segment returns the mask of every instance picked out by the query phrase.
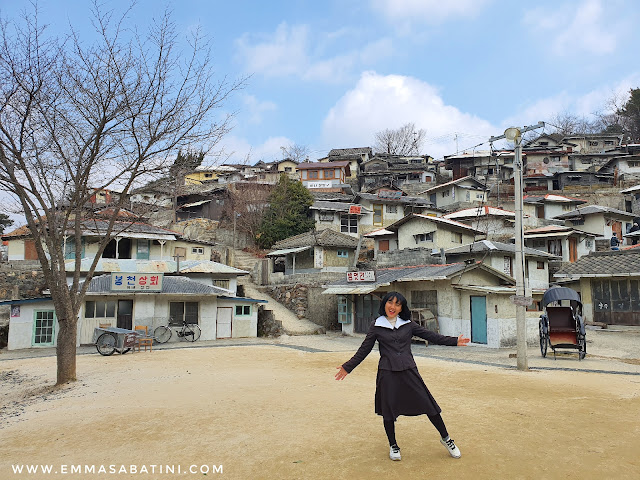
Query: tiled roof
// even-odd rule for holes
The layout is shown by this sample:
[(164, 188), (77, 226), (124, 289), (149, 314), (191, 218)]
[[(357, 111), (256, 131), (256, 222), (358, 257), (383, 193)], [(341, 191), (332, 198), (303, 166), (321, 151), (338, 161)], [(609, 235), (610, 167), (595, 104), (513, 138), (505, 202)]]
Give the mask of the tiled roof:
[(411, 205), (434, 206), (427, 198), (420, 197), (406, 196), (402, 196), (398, 198), (387, 198), (379, 197), (378, 195), (369, 193), (358, 193), (357, 196), (362, 199), (383, 203), (406, 204)]
[(350, 165), (350, 161), (336, 161), (334, 162), (329, 162), (325, 163), (315, 162), (316, 163), (307, 162), (299, 164), (297, 168), (298, 170), (313, 169), (330, 169), (336, 167), (345, 167)]
[[(420, 192), (420, 194), (425, 194), (434, 191), (438, 191), (443, 188), (447, 188), (453, 185), (457, 185), (465, 181), (470, 181), (475, 184), (477, 190), (487, 190), (486, 185), (471, 176), (466, 176), (446, 183), (440, 184)], [(473, 187), (467, 187), (470, 188), (475, 188)]]
[(443, 216), (443, 218), (450, 219), (454, 219), (471, 218), (488, 216), (515, 217), (515, 213), (513, 212), (494, 207), (486, 206), (480, 207), (470, 208), (454, 212)]
[(575, 262), (561, 268), (554, 276), (558, 278), (565, 278), (570, 277), (577, 278), (581, 277), (624, 276), (632, 275), (636, 276), (640, 276), (640, 252), (636, 249), (622, 251), (615, 251), (595, 252), (585, 256), (581, 257)]
[[(356, 205), (352, 203), (337, 202), (333, 201), (316, 201), (309, 209), (316, 210), (320, 210), (335, 211), (339, 212), (348, 213), (351, 206)], [(362, 210), (369, 212), (370, 210), (361, 207)]]
[(569, 212), (558, 215), (552, 218), (561, 219), (568, 219), (586, 215), (602, 213), (606, 214), (607, 213), (625, 217), (629, 218), (633, 218), (635, 216), (631, 213), (608, 207), (597, 205), (588, 205)]
[[(162, 273), (169, 273), (176, 272), (177, 264), (174, 260), (146, 260), (126, 259), (100, 258), (96, 266), (96, 272), (106, 272), (149, 273), (153, 272)], [(203, 273), (244, 275), (249, 272), (216, 262), (204, 260), (184, 260), (180, 262), (180, 273)], [(94, 258), (82, 258), (80, 269), (81, 272), (87, 272)], [(75, 260), (66, 260), (65, 265), (66, 271), (73, 272), (75, 268)]]
[(552, 194), (547, 194), (542, 196), (530, 195), (525, 195), (522, 200), (526, 203), (546, 202), (579, 203), (587, 203), (585, 200), (558, 195)]
[(445, 218), (419, 214), (410, 214), (386, 227), (387, 229), (396, 231), (402, 225), (415, 219), (424, 221), (425, 220), (433, 222), (439, 225), (447, 226), (463, 230), (482, 234), (483, 232), (468, 225), (457, 221)]
[(359, 155), (367, 153), (370, 155), (372, 154), (372, 149), (369, 147), (363, 147), (359, 148), (353, 148), (337, 149), (333, 149), (329, 152), (328, 156), (334, 156), (355, 155)]
[(324, 230), (304, 233), (284, 239), (273, 245), (274, 250), (290, 248), (309, 246), (338, 247), (356, 248), (358, 243), (358, 239), (354, 237), (329, 229)]
[[(492, 241), (487, 240), (483, 240), (470, 244), (445, 250), (446, 255), (466, 254), (470, 253), (491, 252), (502, 252), (515, 253), (515, 244)], [(524, 247), (525, 256), (550, 258), (554, 258), (556, 256), (543, 251), (527, 247)]]

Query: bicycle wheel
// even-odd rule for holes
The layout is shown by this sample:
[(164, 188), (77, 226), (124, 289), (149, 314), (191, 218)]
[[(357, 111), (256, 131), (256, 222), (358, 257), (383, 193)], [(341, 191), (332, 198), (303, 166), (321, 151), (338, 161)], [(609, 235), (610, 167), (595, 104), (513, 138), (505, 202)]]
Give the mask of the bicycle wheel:
[(109, 333), (104, 333), (98, 337), (96, 344), (96, 348), (99, 353), (104, 356), (110, 356), (115, 352), (116, 348), (116, 338), (113, 334)]
[(167, 326), (158, 326), (154, 331), (154, 337), (156, 341), (157, 342), (162, 344), (168, 342), (172, 335), (172, 330)]
[(183, 331), (183, 336), (187, 341), (194, 342), (199, 339), (201, 335), (201, 331), (200, 327), (196, 324), (185, 324)]

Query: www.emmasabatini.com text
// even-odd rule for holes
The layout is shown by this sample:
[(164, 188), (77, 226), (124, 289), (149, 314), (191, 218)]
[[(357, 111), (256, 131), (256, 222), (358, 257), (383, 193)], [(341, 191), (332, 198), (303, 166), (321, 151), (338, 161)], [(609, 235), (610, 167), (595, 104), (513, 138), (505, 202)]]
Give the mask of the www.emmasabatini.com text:
[(12, 466), (13, 473), (17, 475), (22, 474), (37, 474), (56, 475), (79, 474), (87, 475), (98, 474), (112, 474), (116, 475), (123, 474), (187, 474), (202, 475), (223, 473), (223, 465), (211, 465), (207, 464), (195, 465), (166, 464), (162, 465), (158, 464), (128, 465), (121, 464), (117, 465), (113, 464), (109, 465), (83, 465), (63, 464), (57, 465), (47, 464), (43, 465), (39, 464), (17, 464)]

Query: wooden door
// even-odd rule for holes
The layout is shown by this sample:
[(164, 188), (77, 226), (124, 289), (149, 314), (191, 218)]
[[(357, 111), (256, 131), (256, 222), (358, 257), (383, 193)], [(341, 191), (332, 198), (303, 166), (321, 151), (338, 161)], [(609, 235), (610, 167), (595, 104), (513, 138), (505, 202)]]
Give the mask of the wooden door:
[(379, 243), (379, 251), (385, 251), (385, 252), (389, 250), (389, 240), (387, 239), (385, 240), (380, 240)]
[(230, 307), (217, 307), (217, 325), (216, 338), (231, 338), (232, 334), (232, 319), (233, 309)]
[(612, 225), (612, 232), (616, 234), (617, 238), (622, 242), (623, 239), (622, 234), (622, 223), (620, 222), (614, 222)]
[(482, 296), (470, 296), (471, 320), (471, 341), (475, 343), (487, 344), (487, 322), (486, 301), (486, 297)]
[(577, 251), (577, 238), (575, 237), (569, 237), (569, 261), (572, 262), (576, 262), (578, 258)]
[(35, 244), (33, 240), (29, 239), (25, 239), (24, 244), (24, 259), (27, 260), (38, 260), (37, 252), (35, 248)]

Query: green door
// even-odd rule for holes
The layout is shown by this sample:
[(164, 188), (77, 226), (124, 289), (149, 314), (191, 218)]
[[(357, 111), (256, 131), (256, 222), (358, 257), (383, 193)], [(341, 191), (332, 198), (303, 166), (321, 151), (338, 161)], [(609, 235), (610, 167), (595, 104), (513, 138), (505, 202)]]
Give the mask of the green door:
[(470, 296), (471, 314), (471, 341), (475, 343), (487, 344), (487, 320), (486, 301), (486, 297), (482, 296)]

